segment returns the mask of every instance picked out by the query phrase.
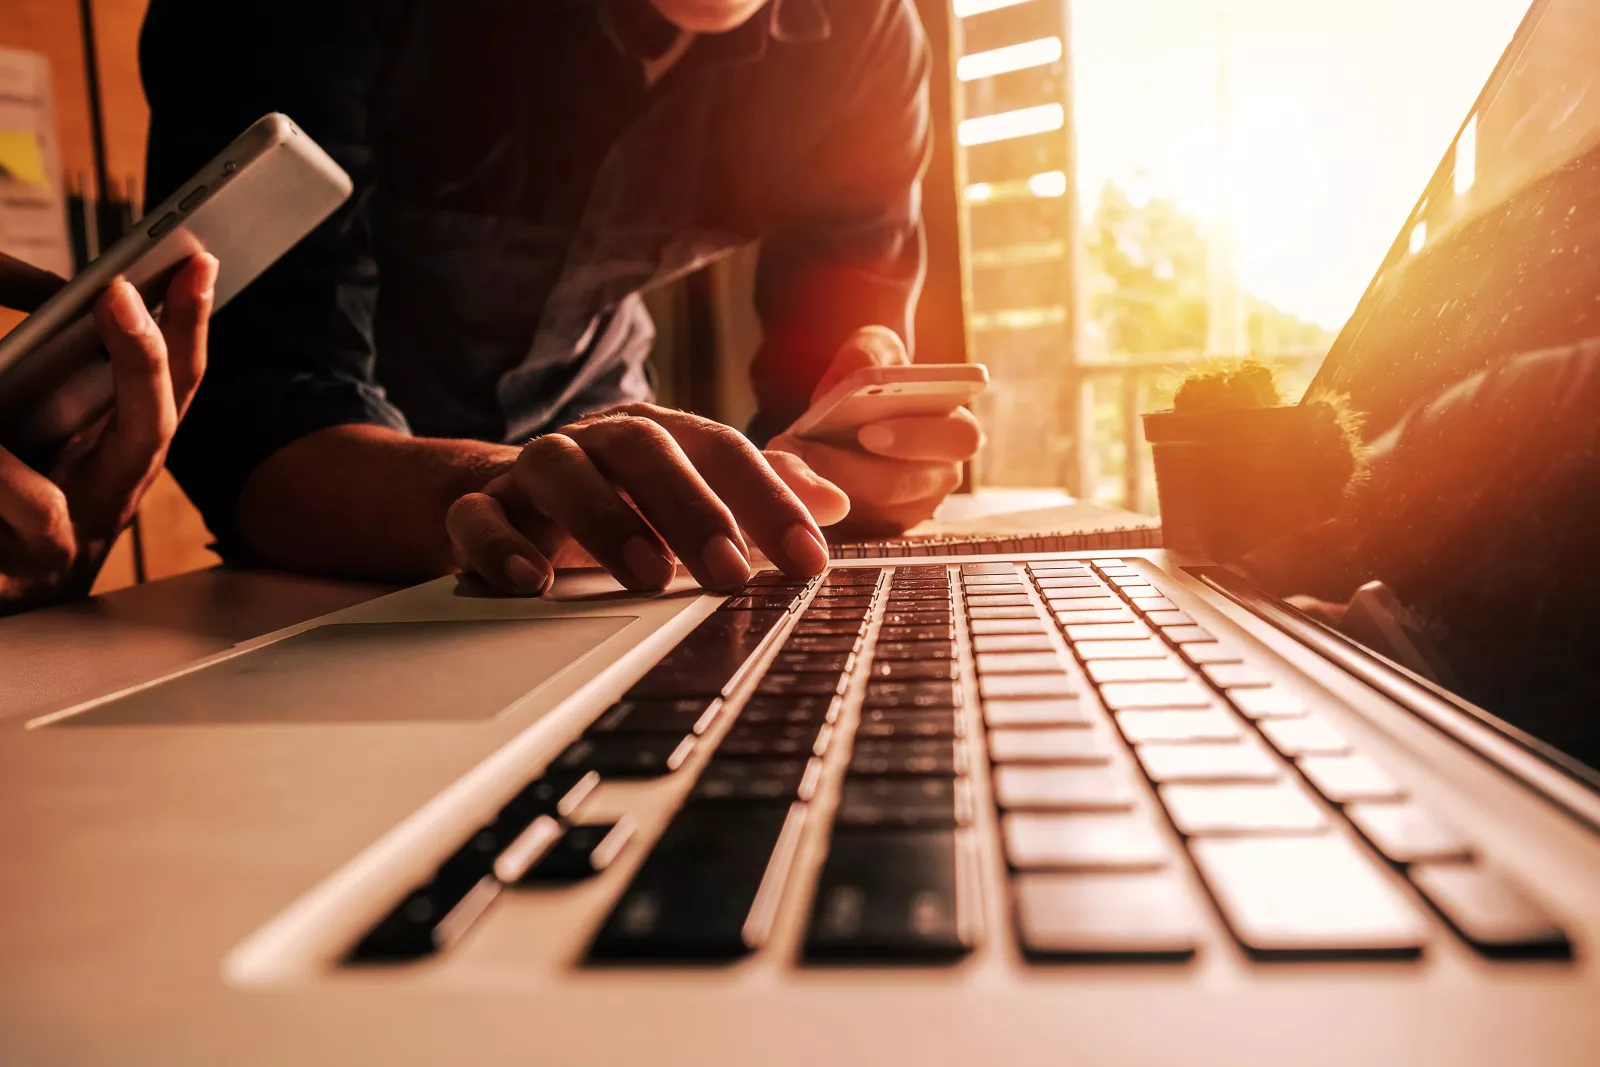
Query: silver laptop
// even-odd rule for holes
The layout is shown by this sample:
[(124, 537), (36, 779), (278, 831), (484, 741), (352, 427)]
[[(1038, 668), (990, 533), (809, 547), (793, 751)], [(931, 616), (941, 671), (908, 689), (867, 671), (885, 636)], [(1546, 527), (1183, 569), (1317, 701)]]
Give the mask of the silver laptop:
[[(546, 601), (482, 599), (443, 579), (272, 635), (160, 680), (0, 733), (0, 797), (15, 848), (0, 883), (0, 1062), (33, 1064), (674, 1063), (762, 1064), (1592, 1064), (1600, 1061), (1600, 749), (1591, 514), (1597, 457), (1581, 413), (1600, 316), (1600, 10), (1587, 0), (1536, 4), (1321, 374), (1370, 414), (1373, 439), (1432, 433), (1414, 455), (1458, 457), (1485, 470), (1474, 490), (1434, 501), (1426, 466), (1359, 537), (1304, 556), (1305, 585), (1269, 588), (1202, 558), (1157, 550), (850, 560), (808, 584), (763, 572), (740, 597), (711, 597), (687, 587), (635, 600), (598, 575), (565, 575)], [(1279, 598), (1295, 592), (1342, 600), (1367, 580), (1380, 580), (1336, 631)]]

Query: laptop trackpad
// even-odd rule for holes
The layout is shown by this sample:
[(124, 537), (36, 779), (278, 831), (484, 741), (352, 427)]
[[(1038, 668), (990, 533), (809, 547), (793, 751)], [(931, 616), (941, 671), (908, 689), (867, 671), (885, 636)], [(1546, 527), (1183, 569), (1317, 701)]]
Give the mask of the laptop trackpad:
[(335, 624), (318, 627), (124, 696), (62, 721), (61, 725), (328, 723), (459, 721), (488, 719), (567, 669), (636, 620), (632, 615), (532, 620)]

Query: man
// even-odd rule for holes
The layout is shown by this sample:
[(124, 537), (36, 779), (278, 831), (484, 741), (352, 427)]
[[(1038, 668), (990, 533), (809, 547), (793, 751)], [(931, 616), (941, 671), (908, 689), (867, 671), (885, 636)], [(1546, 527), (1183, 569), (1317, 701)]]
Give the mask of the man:
[[(170, 461), (227, 553), (306, 571), (415, 580), (464, 566), (502, 592), (537, 595), (549, 587), (553, 560), (581, 547), (631, 590), (663, 587), (678, 560), (707, 588), (736, 589), (748, 576), (752, 546), (793, 574), (816, 574), (827, 562), (821, 527), (849, 517), (855, 531), (899, 530), (927, 516), (954, 485), (981, 436), (970, 414), (890, 421), (862, 429), (859, 450), (824, 447), (778, 434), (818, 392), (860, 366), (905, 361), (922, 264), (918, 184), (928, 149), (926, 49), (910, 0), (416, 0), (406, 3), (212, 5), (201, 0), (152, 0), (140, 49), (152, 117), (148, 188), (159, 197), (262, 112), (284, 110), (350, 171), (358, 190), (344, 209), (218, 317), (211, 375)], [(709, 420), (648, 405), (651, 325), (638, 294), (759, 238), (758, 305), (766, 336), (751, 372), (760, 408), (749, 439)]]
[[(71, 599), (88, 593), (115, 539), (130, 522), (143, 495), (159, 471), (177, 423), (182, 417), (205, 370), (207, 329), (218, 265), (214, 257), (202, 253), (180, 269), (168, 286), (158, 324), (132, 285), (119, 278), (96, 303), (95, 314), (113, 372), (116, 408), (71, 440), (43, 474), (0, 447), (0, 615)], [(0, 253), (0, 306), (29, 312), (55, 292), (64, 280)]]

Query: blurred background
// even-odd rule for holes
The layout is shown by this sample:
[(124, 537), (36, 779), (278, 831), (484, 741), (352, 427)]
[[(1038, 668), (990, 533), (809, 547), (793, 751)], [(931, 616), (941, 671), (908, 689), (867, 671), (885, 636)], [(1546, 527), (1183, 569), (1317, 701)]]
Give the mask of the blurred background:
[[(931, 264), (918, 324), (918, 359), (984, 361), (995, 383), (979, 409), (991, 441), (971, 472), (974, 486), (1061, 487), (1078, 497), (1154, 513), (1154, 484), (1137, 414), (1165, 407), (1185, 366), (1213, 357), (1252, 355), (1279, 366), (1291, 401), (1299, 395), (1389, 247), (1528, 4), (1514, 0), (916, 0), (935, 51), (935, 156), (925, 188)], [(147, 116), (137, 74), (137, 35), (147, 0), (0, 0), (0, 205), (49, 204), (60, 238), (31, 244), (17, 211), (0, 211), (0, 248), (25, 258), (46, 256), (45, 245), (83, 255), (82, 217), (107, 225), (138, 215)], [(661, 398), (741, 426), (752, 411), (744, 369), (760, 335), (750, 304), (753, 248), (648, 299), (658, 320)], [(101, 590), (210, 565), (209, 536), (177, 486), (167, 477), (145, 501), (136, 536), (127, 537), (101, 577)], [(0, 311), (0, 333), (19, 318)]]

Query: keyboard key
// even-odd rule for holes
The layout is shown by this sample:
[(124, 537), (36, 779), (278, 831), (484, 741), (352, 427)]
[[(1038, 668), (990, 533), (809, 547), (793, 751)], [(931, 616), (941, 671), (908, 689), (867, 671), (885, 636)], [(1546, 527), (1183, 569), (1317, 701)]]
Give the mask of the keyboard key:
[(1254, 744), (1242, 743), (1217, 744), (1169, 745), (1154, 744), (1138, 746), (1135, 751), (1148, 776), (1157, 783), (1192, 782), (1271, 782), (1282, 776), (1278, 763)]
[(1015, 569), (1002, 573), (975, 575), (963, 575), (961, 580), (964, 587), (999, 586), (1014, 584), (1021, 585), (1022, 576)]
[(1150, 636), (1150, 630), (1142, 621), (1127, 622), (1098, 624), (1070, 625), (1066, 627), (1066, 635), (1070, 641), (1124, 640)]
[(967, 612), (969, 620), (984, 620), (989, 621), (1000, 620), (1037, 619), (1037, 612), (1032, 606), (989, 606), (969, 607)]
[(1313, 801), (1299, 783), (1283, 782), (1268, 785), (1164, 785), (1158, 790), (1161, 800), (1178, 831), (1186, 836), (1206, 836), (1252, 834), (1281, 834), (1319, 832), (1327, 827), (1328, 821), (1322, 808)]
[(1144, 599), (1135, 602), (1135, 607), (1144, 614), (1145, 619), (1153, 624), (1164, 627), (1194, 624), (1193, 619), (1185, 612), (1170, 608), (1171, 601), (1163, 599)]
[(996, 764), (1036, 763), (1059, 764), (1095, 764), (1108, 762), (1110, 754), (1105, 742), (1096, 732), (1077, 728), (1068, 727), (1049, 729), (991, 729), (988, 735), (989, 756)]
[(1123, 606), (1124, 601), (1112, 594), (1105, 586), (1096, 585), (1091, 587), (1075, 587), (1044, 589), (1041, 594), (1053, 610), (1090, 610)]
[(948, 590), (942, 586), (935, 588), (902, 589), (896, 585), (888, 594), (887, 601), (891, 608), (901, 605), (911, 606), (923, 604), (941, 604), (948, 605), (950, 599)]
[(863, 705), (869, 708), (902, 709), (937, 707), (959, 707), (961, 703), (961, 688), (957, 683), (949, 681), (917, 681), (901, 682), (876, 680), (868, 683)]
[(752, 589), (770, 587), (786, 587), (793, 586), (804, 588), (810, 584), (809, 580), (793, 578), (778, 570), (764, 570), (751, 575), (746, 584), (746, 589)]
[(905, 710), (863, 709), (856, 730), (856, 738), (912, 740), (926, 738), (952, 738), (962, 734), (960, 715), (955, 709), (927, 709)]
[(572, 826), (523, 872), (515, 883), (520, 886), (568, 884), (586, 879), (606, 869), (631, 839), (635, 828), (633, 820), (625, 816), (619, 821)]
[(1161, 599), (1163, 595), (1160, 590), (1148, 585), (1124, 585), (1118, 590), (1123, 596), (1135, 601), (1135, 607), (1139, 606), (1137, 601)]
[(552, 761), (551, 768), (560, 771), (594, 771), (606, 778), (646, 778), (663, 776), (677, 770), (687, 758), (697, 740), (694, 735), (678, 738), (656, 735), (581, 738), (570, 745)]
[(1078, 690), (1069, 677), (1058, 669), (1053, 673), (1021, 674), (983, 674), (979, 680), (980, 693), (984, 699), (1037, 698), (1073, 695)]
[(1166, 626), (1162, 630), (1162, 634), (1167, 640), (1176, 644), (1182, 644), (1190, 642), (1209, 641), (1216, 640), (1209, 632), (1197, 625)]
[(849, 776), (844, 781), (835, 820), (839, 826), (864, 828), (913, 829), (932, 829), (953, 828), (970, 823), (972, 813), (970, 792), (964, 779), (930, 777), (914, 778), (886, 778)]
[(664, 734), (681, 737), (687, 734), (703, 734), (721, 709), (721, 700), (696, 698), (685, 700), (624, 700), (608, 708), (587, 731), (590, 735), (611, 734)]
[[(897, 611), (886, 613), (883, 617), (883, 627), (950, 626), (952, 616), (948, 611), (934, 612), (906, 612)], [(1013, 609), (989, 609), (1000, 611)]]
[(1188, 642), (1180, 646), (1180, 652), (1192, 663), (1197, 665), (1241, 662), (1241, 658), (1233, 649), (1218, 642)]
[(1166, 654), (1166, 647), (1154, 637), (1137, 640), (1104, 640), (1082, 641), (1075, 643), (1074, 650), (1078, 656), (1086, 661), (1109, 659), (1158, 659)]
[(748, 759), (728, 758), (719, 754), (706, 765), (695, 786), (690, 799), (702, 801), (779, 802), (805, 801), (810, 799), (822, 766), (820, 762), (802, 757), (779, 759)]
[(1180, 662), (1170, 656), (1163, 659), (1141, 660), (1098, 660), (1088, 663), (1087, 668), (1090, 678), (1098, 683), (1123, 682), (1178, 681), (1188, 679), (1189, 673)]
[(1388, 859), (1397, 864), (1465, 862), (1473, 858), (1474, 848), (1459, 833), (1416, 803), (1365, 803), (1348, 805), (1344, 813), (1369, 842)]
[(974, 885), (962, 885), (957, 833), (950, 830), (923, 830), (902, 832), (862, 831), (842, 828), (834, 834), (817, 885), (814, 909), (805, 937), (804, 952), (808, 959), (880, 961), (955, 958), (975, 947), (977, 917)]
[(1001, 828), (1007, 862), (1016, 870), (1109, 871), (1158, 870), (1168, 862), (1168, 845), (1145, 813), (1125, 812), (1110, 814), (1071, 814), (1067, 815), (1018, 813), (1004, 815)]
[(1048, 651), (1022, 652), (978, 653), (975, 658), (976, 667), (980, 675), (989, 674), (1026, 674), (1044, 672), (1061, 672), (1063, 663), (1052, 647)]
[(807, 808), (803, 805), (689, 803), (674, 817), (598, 932), (588, 952), (591, 960), (664, 959), (733, 959), (756, 949), (765, 941)]
[(966, 604), (971, 607), (1032, 606), (1031, 598), (1024, 594), (997, 594), (993, 595), (967, 595)]
[(1124, 572), (1112, 572), (1102, 568), (1101, 573), (1108, 577), (1113, 584), (1122, 587), (1142, 585), (1149, 585), (1147, 578), (1131, 570)]
[(833, 624), (842, 628), (851, 625), (863, 626), (868, 612), (867, 608), (835, 607), (831, 605), (825, 607), (808, 609), (798, 625), (796, 631), (808, 633), (819, 632), (821, 626)]
[(1205, 664), (1201, 670), (1214, 685), (1225, 689), (1268, 686), (1272, 684), (1271, 678), (1255, 667), (1242, 663)]
[(1040, 699), (1012, 699), (983, 702), (985, 722), (991, 728), (1047, 726), (1060, 725), (1086, 725), (1090, 722), (1089, 711), (1076, 697)]
[[(1091, 596), (1087, 597), (1047, 598), (1050, 607), (1059, 621), (1082, 622), (1105, 621), (1124, 621), (1133, 617), (1119, 598), (1106, 596)], [(1065, 615), (1094, 611), (1118, 611), (1124, 613), (1120, 619), (1100, 620), (1081, 618), (1064, 619)]]
[(539, 816), (546, 815), (567, 818), (572, 816), (600, 783), (600, 775), (592, 771), (569, 773), (551, 771), (532, 781), (502, 807), (497, 816), (497, 821), (516, 825), (515, 834)]
[(766, 696), (792, 696), (799, 695), (829, 697), (843, 691), (848, 676), (836, 674), (823, 674), (770, 671), (762, 677), (755, 690), (756, 694)]
[(865, 620), (843, 621), (814, 621), (803, 618), (792, 629), (789, 644), (794, 644), (796, 639), (808, 637), (829, 637), (854, 638), (864, 629)]
[(969, 623), (969, 630), (974, 635), (1025, 635), (1046, 633), (1044, 622), (1036, 617), (1016, 619), (972, 619)]
[(916, 642), (939, 641), (948, 642), (954, 640), (954, 628), (948, 622), (939, 624), (910, 626), (896, 626), (884, 625), (880, 630), (878, 636), (880, 642)]
[(368, 932), (349, 954), (353, 962), (397, 962), (418, 959), (442, 950), (457, 941), (500, 892), (500, 882), (490, 874), (475, 880), (449, 880), (433, 882), (410, 893)]
[(1477, 865), (1449, 864), (1422, 864), (1410, 869), (1411, 880), (1459, 934), (1484, 954), (1496, 957), (1567, 957), (1571, 946), (1560, 928), (1517, 886), (1493, 870)]
[(816, 673), (837, 675), (847, 672), (852, 666), (852, 652), (796, 652), (782, 651), (772, 662), (770, 669), (780, 673)]
[(1024, 953), (1033, 958), (1096, 959), (1140, 958), (1175, 961), (1191, 958), (1196, 949), (1197, 921), (1189, 889), (1167, 872), (1125, 874), (1062, 875), (1026, 874), (1013, 879), (1018, 933)]
[(714, 613), (698, 625), (659, 663), (638, 680), (629, 690), (628, 697), (642, 698), (714, 697), (721, 693), (786, 613), (782, 611), (733, 611)]
[(912, 661), (949, 660), (955, 657), (955, 648), (947, 641), (884, 642), (880, 640), (873, 651), (874, 661), (906, 660)]
[(1350, 752), (1351, 745), (1334, 727), (1321, 717), (1308, 715), (1303, 717), (1290, 719), (1263, 719), (1257, 725), (1273, 748), (1286, 757), (1293, 758), (1308, 755), (1329, 755)]
[(1318, 792), (1331, 802), (1341, 804), (1365, 801), (1396, 801), (1406, 798), (1406, 790), (1381, 767), (1365, 756), (1346, 755), (1342, 756), (1308, 756), (1298, 760), (1297, 765)]
[(836, 698), (809, 696), (752, 696), (738, 714), (738, 721), (747, 728), (763, 724), (818, 724), (836, 721), (841, 702)]
[(853, 651), (859, 642), (857, 638), (846, 636), (817, 636), (791, 635), (782, 646), (782, 652), (786, 654), (847, 654)]
[(728, 759), (803, 759), (824, 753), (831, 738), (831, 727), (819, 722), (778, 724), (755, 723), (740, 717), (717, 746), (716, 757)]
[(1108, 683), (1100, 687), (1101, 699), (1112, 710), (1170, 708), (1204, 708), (1213, 706), (1213, 698), (1209, 692), (1193, 681), (1177, 682), (1146, 682)]
[(999, 766), (994, 770), (993, 783), (996, 802), (1004, 810), (1077, 811), (1114, 811), (1131, 809), (1134, 794), (1130, 778), (1126, 771), (1098, 766), (1033, 766), (1012, 764)]
[(959, 676), (958, 666), (951, 660), (918, 661), (898, 660), (875, 661), (870, 668), (869, 677), (894, 681), (950, 680)]
[(829, 571), (824, 577), (822, 584), (826, 587), (846, 585), (871, 587), (877, 583), (882, 572), (880, 568), (838, 568)]
[[(969, 575), (983, 575), (1004, 574), (1013, 575), (1018, 573), (1014, 565), (1009, 563), (969, 563), (960, 565), (960, 572), (964, 578)], [(900, 568), (896, 573), (903, 573), (907, 568)]]
[(870, 608), (874, 599), (869, 595), (855, 596), (837, 596), (831, 595), (826, 598), (815, 600), (805, 613), (805, 618), (829, 618), (833, 615), (821, 613), (848, 612), (852, 618), (857, 610), (864, 611)]
[(857, 776), (911, 777), (956, 777), (966, 772), (964, 750), (960, 743), (952, 740), (892, 740), (858, 739), (854, 745), (849, 765), (849, 774)]
[(983, 671), (982, 660), (984, 655), (994, 653), (1031, 652), (1054, 652), (1055, 647), (1050, 638), (1043, 632), (1027, 634), (996, 634), (975, 635), (972, 639), (973, 650), (978, 654), (979, 669)]
[(755, 594), (729, 597), (718, 607), (718, 611), (759, 610), (778, 610), (787, 611), (794, 606), (797, 598), (791, 594), (783, 592), (763, 592)]
[(1123, 736), (1130, 744), (1222, 742), (1239, 740), (1243, 735), (1241, 727), (1231, 715), (1215, 710), (1190, 711), (1146, 710), (1116, 712), (1116, 719)]
[(1037, 577), (1036, 584), (1043, 590), (1068, 589), (1086, 589), (1105, 590), (1105, 583), (1087, 575), (1080, 576), (1070, 575), (1058, 577)]
[(1058, 623), (1065, 626), (1074, 626), (1103, 623), (1117, 623), (1135, 621), (1135, 616), (1128, 608), (1119, 607), (1111, 609), (1077, 610), (1057, 610), (1054, 615)]
[(1308, 713), (1305, 705), (1294, 695), (1276, 686), (1264, 688), (1229, 691), (1227, 697), (1234, 707), (1249, 718), (1257, 720), (1300, 717)]
[(1299, 837), (1200, 838), (1190, 841), (1190, 850), (1230, 929), (1248, 952), (1261, 958), (1308, 958), (1322, 956), (1416, 956), (1428, 934), (1424, 920), (1379, 868), (1355, 846), (1337, 834)]

